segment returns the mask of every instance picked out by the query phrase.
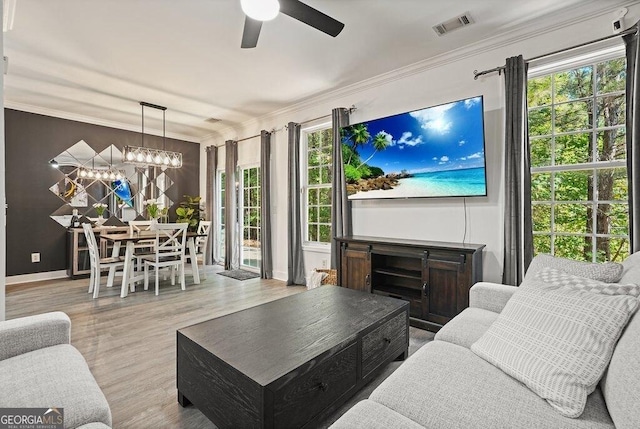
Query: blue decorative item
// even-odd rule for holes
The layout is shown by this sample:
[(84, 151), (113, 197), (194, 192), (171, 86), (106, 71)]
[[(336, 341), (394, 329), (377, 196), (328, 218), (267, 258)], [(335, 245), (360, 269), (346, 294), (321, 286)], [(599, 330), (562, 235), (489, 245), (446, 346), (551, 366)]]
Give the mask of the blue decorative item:
[(125, 203), (130, 207), (133, 207), (132, 195), (129, 183), (126, 179), (117, 179), (112, 182), (112, 186), (116, 195)]

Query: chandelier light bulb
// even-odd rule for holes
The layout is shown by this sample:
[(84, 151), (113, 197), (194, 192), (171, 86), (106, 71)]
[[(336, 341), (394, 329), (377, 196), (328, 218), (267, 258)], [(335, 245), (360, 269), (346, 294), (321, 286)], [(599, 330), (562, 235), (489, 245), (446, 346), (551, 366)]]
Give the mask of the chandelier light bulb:
[(82, 177), (86, 177), (87, 173), (85, 170), (81, 170), (79, 174), (81, 178)]
[(121, 180), (122, 178), (121, 174), (119, 172), (118, 175), (117, 173), (115, 177), (116, 179), (117, 180)]
[(154, 161), (156, 164), (160, 164), (162, 160), (162, 156), (161, 158), (160, 154), (156, 154), (154, 158)]
[(144, 161), (144, 157), (142, 153), (138, 153), (136, 158), (138, 162), (140, 162)]
[(244, 13), (251, 18), (261, 21), (268, 21), (274, 19), (278, 15), (280, 7), (278, 0), (241, 0), (241, 7)]
[(110, 180), (112, 180), (116, 179), (116, 176), (112, 171), (109, 176)]
[(174, 157), (171, 161), (171, 163), (174, 167), (175, 166), (178, 164), (178, 160), (175, 158)]
[(167, 156), (166, 155), (163, 161), (164, 164), (167, 165), (170, 163), (170, 158)]
[(133, 161), (135, 156), (134, 156), (133, 152), (128, 152), (126, 156), (127, 160), (132, 161)]
[(89, 171), (87, 175), (88, 175), (89, 178), (93, 178), (94, 177), (94, 173), (93, 171)]

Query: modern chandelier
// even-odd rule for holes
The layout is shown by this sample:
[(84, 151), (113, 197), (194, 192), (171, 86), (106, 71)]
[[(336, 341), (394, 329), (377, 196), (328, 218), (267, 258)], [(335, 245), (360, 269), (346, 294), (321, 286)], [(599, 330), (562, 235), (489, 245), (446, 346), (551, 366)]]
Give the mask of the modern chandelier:
[[(168, 151), (165, 149), (166, 143), (166, 124), (165, 117), (166, 107), (140, 101), (142, 112), (142, 146), (125, 146), (123, 150), (123, 162), (143, 166), (149, 166), (169, 168), (178, 168), (182, 167), (182, 154), (179, 152)], [(144, 107), (149, 107), (163, 111), (163, 148), (161, 149), (146, 147), (144, 145)]]

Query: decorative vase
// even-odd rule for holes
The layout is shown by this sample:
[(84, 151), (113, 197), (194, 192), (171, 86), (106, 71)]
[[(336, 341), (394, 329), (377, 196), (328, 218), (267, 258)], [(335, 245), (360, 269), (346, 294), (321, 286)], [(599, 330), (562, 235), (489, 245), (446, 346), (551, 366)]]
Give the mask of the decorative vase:
[(97, 219), (96, 222), (97, 225), (99, 226), (103, 225), (106, 220), (103, 214), (100, 214)]

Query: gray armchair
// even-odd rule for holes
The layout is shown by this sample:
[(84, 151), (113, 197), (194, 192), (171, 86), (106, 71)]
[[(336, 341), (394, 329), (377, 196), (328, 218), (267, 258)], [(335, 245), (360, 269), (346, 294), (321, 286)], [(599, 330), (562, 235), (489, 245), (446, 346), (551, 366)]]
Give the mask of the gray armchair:
[(62, 312), (53, 312), (0, 322), (0, 408), (64, 408), (65, 428), (106, 429), (111, 427), (112, 422), (110, 409), (105, 397), (90, 371), (86, 362), (78, 350), (70, 344), (70, 318)]

